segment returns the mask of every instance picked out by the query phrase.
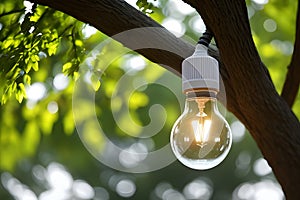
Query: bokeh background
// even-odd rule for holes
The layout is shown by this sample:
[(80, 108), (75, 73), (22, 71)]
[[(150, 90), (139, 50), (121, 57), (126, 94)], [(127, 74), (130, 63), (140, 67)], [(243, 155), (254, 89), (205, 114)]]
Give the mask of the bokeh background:
[[(103, 133), (116, 145), (126, 150), (117, 155), (113, 152), (106, 151), (106, 156), (117, 156), (120, 165), (129, 170), (147, 157), (148, 153), (159, 149), (169, 144), (169, 136), (173, 124), (181, 113), (184, 97), (181, 93), (181, 79), (163, 68), (126, 49), (116, 42), (108, 47), (98, 46), (109, 38), (87, 24), (82, 23), (67, 15), (42, 6), (37, 6), (39, 29), (42, 33), (50, 33), (52, 47), (47, 52), (37, 49), (36, 54), (40, 59), (38, 70), (29, 73), (31, 84), (25, 85), (27, 97), (20, 103), (13, 98), (8, 98), (7, 102), (0, 107), (0, 199), (38, 200), (96, 199), (94, 200), (141, 199), (162, 200), (207, 199), (221, 200), (228, 199), (246, 199), (257, 200), (266, 199), (279, 200), (284, 199), (280, 186), (252, 138), (243, 125), (220, 104), (219, 108), (225, 114), (233, 133), (233, 146), (226, 160), (215, 168), (207, 171), (197, 171), (186, 168), (177, 161), (156, 171), (141, 173), (129, 173), (111, 168), (98, 161), (83, 144), (76, 130), (72, 105), (74, 88), (78, 74), (73, 72), (77, 62), (88, 63), (89, 67), (85, 79), (95, 93), (94, 110), (90, 110), (89, 102), (83, 102), (79, 108), (82, 119), (87, 119), (95, 112)], [(248, 0), (247, 5), (254, 40), (263, 61), (268, 68), (277, 90), (281, 91), (292, 52), (295, 30), (296, 2), (291, 0), (286, 1), (272, 0)], [(148, 15), (160, 23), (178, 37), (182, 37), (194, 44), (205, 30), (205, 25), (195, 10), (179, 0), (157, 0), (151, 1), (153, 13), (147, 11)], [(26, 10), (0, 17), (0, 41), (2, 52), (7, 46), (5, 35), (9, 35), (6, 28), (14, 24), (16, 30), (24, 23), (25, 13), (30, 11), (32, 5), (28, 2), (4, 0), (0, 1), (0, 13), (26, 8)], [(142, 128), (152, 122), (148, 112), (156, 103), (163, 107), (166, 118), (162, 120), (162, 128), (154, 136), (144, 138), (142, 129), (128, 122), (128, 117)], [(104, 151), (106, 147), (103, 137), (95, 129), (95, 123), (85, 125), (85, 139), (99, 151)], [(124, 108), (128, 109), (129, 115), (120, 116), (116, 123), (113, 113)], [(13, 44), (35, 36), (33, 29), (30, 34), (19, 38), (13, 38)], [(292, 110), (300, 117), (300, 100), (299, 95)], [(162, 84), (157, 84), (162, 80), (168, 80), (172, 85), (171, 89)], [(132, 92), (132, 88), (142, 83), (146, 84)], [(126, 1), (138, 9), (134, 0)], [(94, 60), (86, 60), (87, 56), (93, 56)], [(119, 82), (126, 74), (126, 82)], [(131, 156), (130, 152), (144, 154)], [(26, 47), (22, 51), (29, 52), (30, 48)], [(39, 18), (46, 12), (45, 18)]]

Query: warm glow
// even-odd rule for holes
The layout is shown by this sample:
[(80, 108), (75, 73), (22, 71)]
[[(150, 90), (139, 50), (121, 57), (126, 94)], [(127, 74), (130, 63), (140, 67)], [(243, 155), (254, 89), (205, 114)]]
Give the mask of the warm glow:
[(203, 120), (203, 118), (202, 117), (199, 121), (197, 120), (193, 120), (192, 123), (195, 139), (197, 143), (205, 144), (208, 140), (209, 136), (209, 132), (211, 124), (211, 120)]

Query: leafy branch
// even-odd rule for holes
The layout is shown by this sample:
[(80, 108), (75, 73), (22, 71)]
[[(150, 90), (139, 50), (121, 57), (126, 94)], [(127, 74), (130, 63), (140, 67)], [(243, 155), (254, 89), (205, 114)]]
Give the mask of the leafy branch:
[(72, 26), (72, 29), (71, 34), (68, 35), (72, 44), (72, 48), (68, 54), (71, 55), (71, 60), (63, 65), (63, 73), (64, 73), (70, 76), (76, 76), (79, 69), (79, 66), (85, 55), (85, 50), (83, 46), (83, 43), (81, 34), (78, 29), (78, 23), (75, 22)]
[[(80, 23), (76, 21), (76, 20), (58, 11), (42, 6), (38, 6), (34, 4), (32, 11), (25, 14), (24, 19), (21, 24), (19, 23), (21, 15), (16, 16), (16, 10), (9, 12), (12, 15), (8, 16), (13, 19), (13, 23), (4, 23), (2, 31), (0, 33), (4, 39), (0, 44), (1, 55), (0, 56), (1, 69), (0, 74), (1, 81), (0, 88), (0, 92), (1, 104), (5, 104), (14, 94), (19, 103), (26, 97), (25, 85), (31, 84), (31, 75), (33, 70), (38, 72), (41, 52), (46, 52), (50, 56), (56, 54), (59, 49), (61, 41), (65, 36), (73, 45), (72, 51), (66, 52), (71, 58), (72, 67), (69, 70), (68, 74), (73, 75), (79, 68), (80, 61), (84, 55), (84, 51), (82, 37), (79, 32), (80, 27), (75, 25)], [(66, 26), (60, 26), (63, 22)], [(21, 11), (26, 12), (24, 7)], [(72, 35), (69, 39), (68, 35)]]
[(146, 14), (150, 14), (154, 12), (153, 11), (152, 8), (154, 7), (153, 3), (151, 3), (146, 0), (138, 0), (136, 3), (137, 6), (139, 7), (140, 11)]

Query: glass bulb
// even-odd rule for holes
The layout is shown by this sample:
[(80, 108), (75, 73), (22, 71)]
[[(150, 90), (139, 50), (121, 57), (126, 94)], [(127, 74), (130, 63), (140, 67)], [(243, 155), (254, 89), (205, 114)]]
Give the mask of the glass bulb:
[(222, 162), (229, 152), (232, 142), (232, 136), (230, 128), (223, 116), (219, 113), (216, 98), (212, 97), (190, 96), (188, 92), (185, 104), (185, 108), (183, 113), (177, 120), (173, 126), (170, 138), (172, 150), (179, 161), (186, 166), (193, 169), (202, 170), (213, 168)]

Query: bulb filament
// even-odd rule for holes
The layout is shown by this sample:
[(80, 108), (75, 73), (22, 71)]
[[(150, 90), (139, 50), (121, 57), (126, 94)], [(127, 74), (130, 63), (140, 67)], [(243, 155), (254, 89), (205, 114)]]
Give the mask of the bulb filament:
[(198, 117), (200, 117), (200, 119), (198, 120), (194, 120), (192, 121), (192, 125), (194, 133), (195, 140), (197, 144), (198, 145), (202, 148), (203, 147), (206, 145), (209, 139), (209, 132), (211, 124), (211, 120), (204, 119), (207, 115), (204, 111), (206, 100), (201, 99), (197, 99), (198, 106), (199, 112)]

